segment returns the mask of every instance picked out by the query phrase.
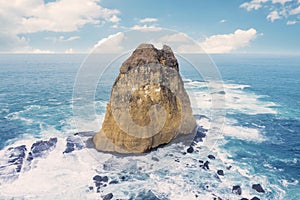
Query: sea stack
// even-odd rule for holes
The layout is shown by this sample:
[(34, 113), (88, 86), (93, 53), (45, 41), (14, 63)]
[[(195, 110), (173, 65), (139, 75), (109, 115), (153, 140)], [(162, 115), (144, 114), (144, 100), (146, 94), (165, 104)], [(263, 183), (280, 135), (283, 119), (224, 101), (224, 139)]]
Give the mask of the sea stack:
[(170, 143), (173, 139), (180, 135), (193, 134), (196, 124), (195, 120), (193, 116), (189, 98), (184, 88), (183, 82), (179, 72), (179, 67), (178, 62), (169, 46), (165, 45), (161, 50), (156, 49), (152, 44), (141, 44), (135, 49), (130, 57), (124, 62), (120, 68), (120, 72), (113, 85), (109, 101), (107, 105), (105, 118), (100, 131), (96, 133), (93, 139), (96, 149), (102, 151), (124, 153), (142, 153), (148, 151), (161, 145)]

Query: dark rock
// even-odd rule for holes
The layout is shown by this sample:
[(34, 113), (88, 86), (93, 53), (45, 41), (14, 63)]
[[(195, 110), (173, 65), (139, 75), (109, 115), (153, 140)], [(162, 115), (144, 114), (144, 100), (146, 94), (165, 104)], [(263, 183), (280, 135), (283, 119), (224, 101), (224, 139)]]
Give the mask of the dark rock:
[(228, 170), (229, 170), (233, 167), (230, 165), (225, 168)]
[(226, 95), (224, 94), (226, 94), (225, 91), (219, 91), (218, 94)]
[(155, 48), (152, 44), (140, 44), (134, 51), (131, 57), (128, 58), (122, 65), (120, 69), (120, 73), (125, 74), (132, 68), (138, 66), (143, 65), (148, 63), (152, 63), (163, 64), (171, 68), (173, 68), (177, 71), (179, 71), (178, 64), (177, 60), (174, 55), (171, 48), (165, 45), (164, 45), (162, 50), (159, 50)]
[(108, 182), (108, 177), (107, 176), (103, 176), (102, 178), (102, 182)]
[(152, 157), (153, 162), (154, 161), (157, 161), (158, 163), (159, 159), (155, 157)]
[(82, 140), (78, 135), (78, 134), (74, 136), (71, 136), (67, 137), (66, 141), (67, 141), (66, 147), (67, 146), (64, 152), (62, 153), (69, 153), (75, 150), (80, 150), (84, 148), (85, 146), (84, 142)]
[(101, 182), (102, 181), (102, 177), (98, 175), (97, 175), (93, 177), (93, 180), (97, 182)]
[(69, 153), (75, 150), (74, 145), (73, 143), (67, 143), (67, 147), (63, 153)]
[(116, 180), (113, 180), (108, 183), (110, 184), (115, 184), (120, 183)]
[(260, 200), (260, 198), (259, 198), (255, 196), (256, 197), (254, 197), (250, 200)]
[(111, 193), (106, 194), (104, 197), (103, 195), (103, 200), (111, 200), (113, 198), (113, 194)]
[(218, 175), (223, 176), (224, 176), (224, 171), (222, 170), (218, 170), (217, 173)]
[(150, 190), (146, 192), (146, 191), (139, 192), (135, 199), (136, 200), (161, 200)]
[(105, 182), (108, 182), (108, 178), (107, 176), (103, 176), (95, 175), (93, 178), (95, 185), (98, 189), (99, 186), (99, 188), (101, 187), (105, 187), (108, 185), (103, 183)]
[(201, 160), (199, 160), (199, 163), (203, 163), (203, 161)]
[(181, 161), (177, 158), (176, 160), (175, 158), (175, 162), (179, 162)]
[(187, 149), (187, 153), (193, 153), (194, 150), (192, 146), (191, 146)]
[(215, 156), (213, 155), (208, 155), (208, 158), (212, 160), (216, 159), (215, 158)]
[(215, 197), (212, 199), (217, 200), (221, 200), (223, 199), (219, 197)]
[(240, 199), (243, 200), (248, 200), (250, 199), (244, 198)]
[(48, 152), (53, 150), (55, 147), (57, 142), (57, 138), (50, 138), (49, 141), (43, 141), (43, 140), (35, 142), (33, 145), (32, 143), (31, 150), (33, 158), (40, 157), (42, 157), (48, 154)]
[(265, 193), (265, 191), (260, 184), (253, 184), (252, 186), (252, 190), (253, 189), (260, 193)]
[(33, 160), (33, 156), (31, 152), (28, 153), (27, 161), (29, 161), (29, 162)]
[(207, 161), (202, 165), (199, 166), (202, 167), (204, 169), (210, 170), (209, 169), (209, 161)]
[(78, 132), (74, 134), (74, 136), (87, 137), (91, 137), (95, 135), (95, 132), (93, 131), (85, 131), (83, 132)]
[(120, 179), (121, 181), (125, 181), (129, 180), (129, 176), (125, 175), (121, 176)]
[(241, 195), (242, 194), (242, 190), (240, 186), (238, 185), (234, 186), (233, 185), (232, 192), (234, 194)]
[(101, 188), (99, 187), (103, 184), (100, 182), (95, 182), (95, 186)]
[(194, 138), (194, 141), (197, 142), (203, 142), (203, 138), (207, 137), (206, 136), (205, 132), (209, 131), (208, 130), (203, 128), (204, 127), (198, 126), (197, 128), (197, 132)]
[[(18, 176), (23, 166), (27, 150), (27, 149), (25, 145), (21, 145), (16, 147), (11, 147), (7, 149), (7, 150), (2, 158), (0, 158), (0, 179), (7, 181), (5, 182), (15, 180)], [(0, 184), (1, 186), (1, 182)]]

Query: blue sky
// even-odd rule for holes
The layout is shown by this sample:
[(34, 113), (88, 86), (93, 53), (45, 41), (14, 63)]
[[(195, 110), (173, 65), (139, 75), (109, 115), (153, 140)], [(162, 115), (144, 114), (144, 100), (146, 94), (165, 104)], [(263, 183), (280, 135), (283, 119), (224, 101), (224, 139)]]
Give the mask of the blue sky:
[(300, 0), (232, 0), (228, 1), (216, 0), (192, 0), (188, 1), (170, 0), (149, 0), (145, 1), (137, 0), (58, 0), (45, 1), (41, 0), (0, 0), (0, 52), (33, 53), (82, 53), (89, 52), (99, 40), (103, 41), (111, 35), (130, 30), (139, 30), (149, 31), (161, 28), (166, 28), (185, 33), (191, 37), (209, 53), (263, 53), (286, 54), (300, 54), (300, 42), (299, 38), (300, 30)]

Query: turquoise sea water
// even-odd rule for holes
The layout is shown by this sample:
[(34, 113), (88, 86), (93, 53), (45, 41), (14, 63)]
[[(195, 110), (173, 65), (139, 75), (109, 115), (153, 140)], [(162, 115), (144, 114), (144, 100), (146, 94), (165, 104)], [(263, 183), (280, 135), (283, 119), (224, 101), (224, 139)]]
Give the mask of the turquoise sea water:
[[(219, 190), (214, 193), (221, 194), (227, 191), (231, 192), (232, 182), (246, 188), (255, 183), (259, 183), (266, 189), (266, 194), (256, 194), (262, 199), (280, 199), (295, 200), (300, 199), (300, 103), (300, 58), (295, 56), (245, 55), (216, 55), (211, 57), (216, 64), (223, 78), (226, 101), (226, 123), (220, 144), (211, 151), (216, 153), (220, 158), (224, 166), (230, 163), (237, 172), (227, 179), (225, 175)], [(77, 72), (86, 55), (14, 55), (2, 54), (0, 58), (0, 148), (3, 154), (8, 147), (25, 142), (52, 137), (65, 138), (75, 132), (72, 104), (77, 99), (73, 99), (73, 87)], [(83, 130), (97, 130), (105, 113), (105, 106), (109, 96), (110, 88), (117, 74), (111, 73), (98, 89), (102, 96), (96, 96), (95, 102), (98, 120), (91, 121), (87, 118), (77, 119)], [(201, 102), (200, 107), (193, 112), (199, 115), (206, 115), (209, 111), (208, 100), (206, 96), (205, 82), (195, 78), (193, 73), (181, 66), (181, 71), (185, 81), (185, 86), (189, 93), (195, 96), (193, 100)], [(40, 196), (35, 190), (48, 189), (51, 195), (52, 188), (50, 180), (45, 187), (40, 189), (33, 184), (29, 194), (19, 188), (22, 184), (31, 183), (26, 173), (31, 176), (41, 176), (40, 171), (35, 169), (25, 173), (17, 180), (0, 185), (0, 196), (9, 197), (9, 196), (28, 197), (34, 194)], [(144, 187), (167, 199), (176, 199), (174, 189), (182, 187), (182, 195), (190, 190), (195, 198), (194, 191), (189, 185), (196, 185), (200, 188), (202, 177), (191, 168), (185, 175), (184, 184), (178, 184), (175, 179), (166, 183), (165, 193), (139, 184), (140, 190)], [(245, 189), (245, 196), (250, 199), (255, 193), (250, 190)], [(84, 178), (77, 180), (79, 187), (83, 187), (87, 184)], [(198, 124), (205, 126), (207, 119), (200, 119)], [(205, 145), (209, 145), (210, 136), (208, 131)], [(182, 160), (188, 162), (190, 158), (183, 157)], [(193, 158), (201, 157), (201, 155), (193, 155)], [(138, 183), (127, 188), (135, 188)], [(160, 175), (165, 172), (157, 170)], [(118, 191), (110, 190), (118, 195)], [(69, 185), (67, 181), (61, 184)], [(36, 167), (42, 167), (42, 163)], [(181, 171), (179, 166), (177, 173)], [(231, 199), (229, 196), (223, 199)], [(239, 195), (236, 199), (243, 197)]]

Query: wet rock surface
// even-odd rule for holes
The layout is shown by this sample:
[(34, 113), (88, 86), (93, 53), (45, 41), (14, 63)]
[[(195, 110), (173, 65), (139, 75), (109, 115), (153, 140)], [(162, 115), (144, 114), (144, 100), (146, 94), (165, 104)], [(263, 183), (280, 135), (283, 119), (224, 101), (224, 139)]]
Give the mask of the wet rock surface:
[(32, 144), (31, 148), (31, 152), (30, 157), (32, 157), (33, 158), (46, 156), (49, 152), (55, 148), (57, 142), (57, 138), (51, 138), (47, 141), (48, 140), (44, 140), (38, 141)]
[(32, 144), (29, 153), (28, 151), (28, 147), (25, 146), (27, 145), (22, 145), (14, 147), (9, 147), (4, 154), (2, 158), (0, 158), (0, 180), (5, 181), (11, 182), (18, 178), (19, 174), (23, 171), (27, 171), (31, 168), (30, 163), (36, 158), (47, 157), (48, 153), (54, 149), (56, 145), (57, 141), (57, 138), (51, 138), (48, 140), (41, 140), (36, 142)]

